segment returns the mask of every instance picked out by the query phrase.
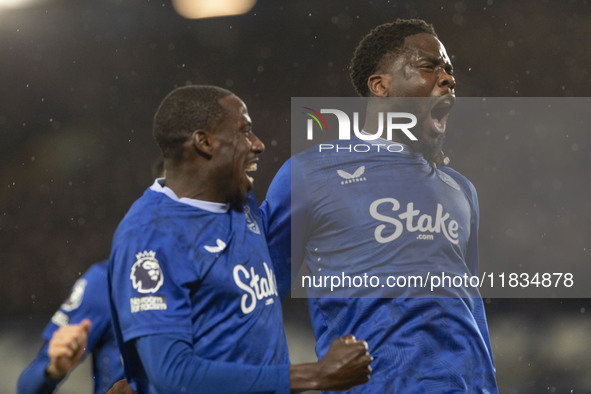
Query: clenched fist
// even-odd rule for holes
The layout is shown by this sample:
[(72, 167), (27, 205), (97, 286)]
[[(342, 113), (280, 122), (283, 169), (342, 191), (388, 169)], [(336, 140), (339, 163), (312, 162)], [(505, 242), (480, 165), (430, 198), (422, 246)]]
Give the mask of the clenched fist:
[(60, 327), (53, 335), (49, 342), (48, 353), (50, 361), (46, 369), (46, 374), (49, 378), (58, 379), (66, 375), (72, 368), (80, 360), (86, 349), (88, 339), (88, 335), (91, 325), (90, 320), (86, 319), (79, 324), (68, 325)]

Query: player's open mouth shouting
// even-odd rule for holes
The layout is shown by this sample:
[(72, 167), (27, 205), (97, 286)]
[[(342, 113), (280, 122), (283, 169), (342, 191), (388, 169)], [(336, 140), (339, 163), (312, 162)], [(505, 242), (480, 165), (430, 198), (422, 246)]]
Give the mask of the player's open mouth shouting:
[(258, 158), (257, 158), (250, 160), (247, 164), (245, 170), (245, 175), (248, 180), (250, 182), (251, 188), (254, 181), (254, 178), (248, 174), (257, 171), (258, 167)]
[(455, 97), (451, 96), (446, 96), (433, 100), (430, 113), (432, 125), (432, 129), (435, 133), (442, 134), (445, 132), (447, 120), (449, 114), (452, 108), (455, 103)]

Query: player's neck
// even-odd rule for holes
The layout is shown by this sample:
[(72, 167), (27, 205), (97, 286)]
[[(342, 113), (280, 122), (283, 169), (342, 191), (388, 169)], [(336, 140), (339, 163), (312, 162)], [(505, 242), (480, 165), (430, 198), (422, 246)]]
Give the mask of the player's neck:
[(178, 169), (167, 171), (165, 179), (165, 185), (173, 191), (178, 198), (188, 198), (205, 201), (224, 203), (226, 201), (221, 201), (222, 198), (216, 195), (215, 188), (210, 187), (208, 177), (203, 176), (201, 171), (190, 171)]

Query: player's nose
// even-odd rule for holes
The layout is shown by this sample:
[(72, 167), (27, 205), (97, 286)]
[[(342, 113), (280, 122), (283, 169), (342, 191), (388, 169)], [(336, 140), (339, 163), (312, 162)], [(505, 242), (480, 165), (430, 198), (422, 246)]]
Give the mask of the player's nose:
[(444, 89), (448, 90), (452, 92), (455, 90), (456, 85), (456, 81), (453, 75), (448, 72), (447, 71), (442, 69), (438, 77), (438, 86)]
[(258, 154), (262, 154), (265, 150), (265, 146), (263, 142), (253, 133), (250, 134), (251, 149), (254, 153)]

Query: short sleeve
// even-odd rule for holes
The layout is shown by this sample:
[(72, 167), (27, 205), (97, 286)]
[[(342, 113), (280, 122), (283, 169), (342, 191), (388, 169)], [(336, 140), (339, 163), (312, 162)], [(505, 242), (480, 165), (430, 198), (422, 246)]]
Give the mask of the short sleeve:
[(108, 301), (107, 261), (92, 265), (73, 285), (68, 298), (64, 301), (60, 307), (53, 315), (50, 322), (46, 327), (42, 335), (45, 340), (49, 341), (57, 329), (62, 326), (69, 324), (77, 324), (86, 319), (91, 320), (92, 324), (89, 337), (88, 346), (88, 352), (91, 352), (94, 347), (99, 341), (105, 330), (110, 328), (110, 313)]
[(189, 246), (169, 235), (159, 231), (146, 232), (146, 230), (131, 229), (116, 235), (110, 259), (111, 302), (115, 311), (124, 342), (146, 335), (157, 334), (179, 334), (191, 337), (191, 309), (190, 295), (193, 284), (197, 282), (197, 271), (188, 264)]

